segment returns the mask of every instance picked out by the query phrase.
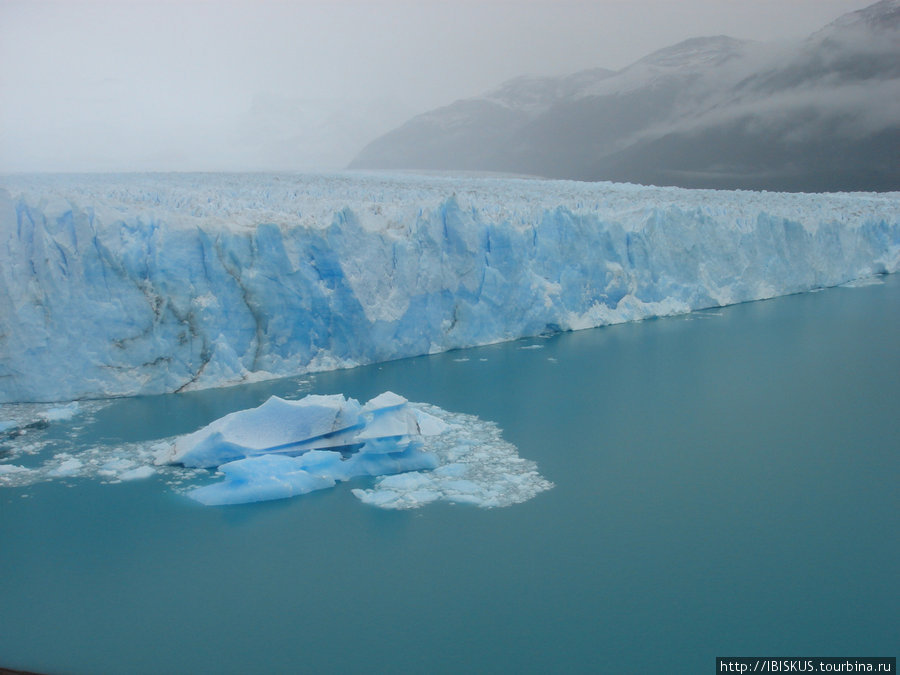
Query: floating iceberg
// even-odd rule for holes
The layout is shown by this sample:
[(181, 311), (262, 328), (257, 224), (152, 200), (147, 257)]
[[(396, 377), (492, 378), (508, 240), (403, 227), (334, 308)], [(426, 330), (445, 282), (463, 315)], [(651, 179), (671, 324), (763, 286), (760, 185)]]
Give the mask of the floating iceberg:
[[(225, 479), (190, 491), (188, 496), (206, 505), (237, 504), (287, 498), (335, 486), (337, 482), (365, 476), (378, 477), (372, 489), (357, 488), (352, 491), (363, 502), (387, 508), (410, 508), (441, 499), (484, 506), (501, 506), (522, 501), (551, 486), (538, 475), (532, 463), (522, 460), (501, 443), (478, 444), (471, 439), (461, 440), (450, 423), (388, 391), (363, 405), (342, 396), (309, 396), (299, 401), (286, 401), (273, 397), (257, 408), (233, 413), (194, 433), (178, 439), (167, 457), (168, 462), (196, 466), (217, 466)], [(331, 441), (330, 450), (316, 448), (317, 441)], [(485, 473), (478, 460), (495, 465)], [(298, 429), (309, 436), (292, 436)], [(443, 442), (432, 440), (447, 435)]]
[[(6, 404), (2, 411), (10, 417), (7, 431), (0, 432), (4, 454), (0, 467), (0, 488), (23, 488), (40, 483), (96, 480), (109, 485), (151, 478), (207, 504), (222, 504), (287, 497), (353, 479), (351, 493), (363, 502), (387, 509), (411, 509), (436, 500), (485, 507), (500, 507), (525, 502), (553, 485), (539, 474), (535, 462), (519, 457), (516, 447), (503, 439), (500, 429), (490, 421), (416, 402), (386, 391), (362, 406), (342, 396), (310, 396), (299, 401), (271, 399), (257, 408), (228, 415), (189, 435), (127, 443), (116, 441), (86, 444), (78, 431), (60, 434), (58, 425), (89, 423), (97, 412), (118, 403), (112, 400), (80, 402), (77, 420), (49, 412), (60, 407), (49, 404)], [(289, 429), (322, 435), (295, 445)], [(217, 467), (224, 480), (197, 488), (202, 483), (210, 483), (211, 469)], [(308, 415), (303, 423), (291, 417)], [(276, 444), (287, 447), (265, 452)], [(204, 465), (199, 469), (184, 463)], [(48, 417), (63, 418), (50, 423)]]
[(175, 442), (168, 461), (192, 467), (217, 467), (226, 476), (223, 482), (198, 488), (189, 493), (192, 498), (206, 505), (221, 505), (280, 499), (334, 486), (336, 482), (362, 476), (374, 476), (437, 468), (437, 458), (421, 449), (423, 437), (444, 432), (446, 424), (427, 413), (409, 408), (406, 399), (391, 392), (385, 392), (362, 406), (355, 400), (338, 395), (327, 396), (309, 395), (298, 401), (288, 401), (274, 396), (257, 408), (232, 413)]
[(810, 290), (900, 269), (900, 194), (790, 194), (686, 190), (602, 183), (426, 176), (135, 175), (0, 177), (0, 402), (46, 401), (171, 392), (357, 365), (561, 331), (573, 330)]
[(179, 439), (173, 449), (172, 461), (191, 467), (214, 467), (231, 460), (261, 454), (298, 454), (315, 449), (344, 446), (352, 443), (353, 433), (362, 426), (360, 404), (353, 399), (347, 400), (342, 396), (322, 396), (310, 395), (299, 401), (288, 401), (274, 396), (257, 408), (229, 414), (198, 431)]
[(198, 488), (189, 493), (190, 497), (206, 505), (219, 505), (255, 502), (286, 498), (334, 486), (336, 480), (325, 475), (312, 474), (304, 470), (294, 458), (280, 455), (263, 455), (226, 463), (219, 468), (227, 478), (223, 482)]

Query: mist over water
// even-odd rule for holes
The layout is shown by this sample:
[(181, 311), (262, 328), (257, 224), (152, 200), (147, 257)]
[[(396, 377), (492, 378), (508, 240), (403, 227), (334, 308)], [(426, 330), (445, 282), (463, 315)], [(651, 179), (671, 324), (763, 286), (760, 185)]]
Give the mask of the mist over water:
[(887, 276), (874, 285), (823, 291), (674, 317), (318, 374), (307, 381), (286, 380), (197, 393), (112, 401), (100, 410), (46, 427), (48, 433), (82, 438), (86, 447), (143, 442), (188, 431), (230, 411), (255, 405), (271, 394), (341, 393), (365, 400), (385, 390), (494, 422), (522, 456), (534, 461), (555, 487), (520, 505), (489, 510), (435, 503), (411, 512), (387, 512), (358, 503), (348, 485), (290, 500), (224, 508), (201, 507), (171, 488), (164, 476), (116, 484), (66, 478), (0, 491), (0, 587), (5, 619), (0, 638), (0, 665), (49, 672), (494, 672), (637, 672), (668, 668), (678, 672), (704, 672), (726, 653), (890, 654), (894, 648), (898, 514), (896, 438), (900, 437), (900, 281)]

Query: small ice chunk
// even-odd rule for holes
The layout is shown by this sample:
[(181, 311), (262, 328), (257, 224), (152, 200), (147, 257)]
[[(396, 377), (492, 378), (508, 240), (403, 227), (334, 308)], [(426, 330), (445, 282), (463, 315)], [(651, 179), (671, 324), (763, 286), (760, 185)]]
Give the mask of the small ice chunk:
[(472, 445), (465, 443), (461, 444), (457, 444), (449, 448), (445, 452), (446, 458), (454, 463), (458, 460), (464, 457), (472, 451)]
[(379, 491), (367, 490), (356, 488), (351, 491), (354, 496), (364, 503), (383, 508), (390, 508), (401, 498), (399, 493), (388, 490)]
[(404, 406), (399, 408), (393, 408), (383, 411), (379, 411), (374, 417), (356, 437), (360, 439), (405, 436), (428, 436), (442, 434), (447, 428), (447, 424), (438, 418), (423, 411)]
[(51, 408), (42, 412), (39, 416), (43, 419), (49, 422), (53, 422), (64, 421), (72, 418), (80, 412), (80, 404), (76, 401), (63, 406)]
[(463, 476), (468, 472), (468, 465), (461, 463), (452, 463), (441, 466), (434, 470), (434, 474), (439, 477), (456, 478)]
[(377, 484), (381, 487), (392, 490), (415, 490), (429, 485), (433, 482), (431, 477), (421, 473), (414, 472), (387, 476), (378, 480)]
[(408, 437), (393, 436), (393, 437), (369, 439), (358, 451), (363, 454), (386, 454), (402, 452), (409, 448), (414, 442)]
[(26, 467), (18, 465), (0, 464), (0, 475), (17, 473), (21, 473), (31, 471)]
[(881, 285), (885, 283), (883, 276), (877, 276), (873, 277), (864, 277), (853, 280), (842, 285), (844, 288), (861, 288), (876, 285)]
[(153, 476), (156, 472), (151, 466), (143, 465), (129, 470), (122, 473), (117, 477), (121, 480), (126, 481), (144, 479)]
[(407, 403), (407, 399), (390, 391), (386, 391), (372, 399), (363, 406), (362, 412), (372, 412), (378, 410), (401, 407)]
[(479, 506), (483, 506), (484, 500), (482, 496), (474, 494), (462, 493), (450, 494), (445, 496), (446, 499), (451, 502), (461, 504), (469, 504)]
[(56, 477), (62, 477), (74, 475), (83, 467), (83, 463), (79, 460), (74, 458), (70, 458), (64, 460), (56, 467), (49, 472), (49, 475)]
[(431, 490), (417, 490), (407, 494), (407, 500), (413, 503), (409, 506), (417, 506), (427, 504), (439, 500), (442, 496), (441, 491)]
[(395, 474), (410, 471), (428, 470), (436, 468), (439, 464), (438, 458), (434, 455), (415, 448), (411, 448), (402, 453), (384, 454), (357, 453), (347, 461), (354, 476), (377, 476)]
[(405, 407), (378, 411), (373, 418), (356, 437), (362, 440), (367, 439), (413, 435), (418, 433), (418, 424), (415, 415)]
[(102, 471), (116, 472), (126, 470), (132, 468), (135, 464), (134, 460), (119, 457), (109, 461), (103, 464), (100, 469)]
[(153, 463), (156, 465), (164, 465), (170, 463), (175, 451), (174, 448), (174, 444), (166, 442), (161, 442), (154, 445), (150, 449), (150, 453), (153, 458)]
[(418, 409), (414, 409), (413, 413), (415, 416), (418, 427), (418, 433), (424, 436), (430, 436), (439, 435), (445, 432), (450, 427), (447, 423), (437, 417)]
[(423, 488), (409, 490), (406, 485), (398, 484), (396, 490), (388, 488), (383, 490), (379, 488), (372, 490), (355, 489), (351, 492), (364, 503), (388, 509), (404, 509), (415, 508), (442, 499), (442, 493), (438, 490)]
[(482, 490), (475, 482), (468, 480), (451, 480), (442, 482), (441, 486), (444, 490), (456, 493), (463, 493), (473, 495), (477, 494)]
[(0, 433), (2, 433), (14, 429), (18, 426), (16, 422), (12, 420), (0, 420)]

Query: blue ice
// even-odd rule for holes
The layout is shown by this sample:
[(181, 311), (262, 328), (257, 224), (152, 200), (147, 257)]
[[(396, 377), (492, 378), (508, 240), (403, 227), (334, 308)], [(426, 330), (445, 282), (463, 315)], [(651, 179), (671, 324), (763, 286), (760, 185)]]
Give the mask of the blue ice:
[(581, 329), (806, 291), (900, 270), (900, 194), (791, 194), (672, 189), (603, 183), (427, 176), (172, 175), (0, 176), (0, 402), (57, 401), (183, 391), (352, 366), (561, 331)]
[(298, 401), (287, 401), (274, 396), (257, 408), (232, 413), (189, 435), (179, 438), (173, 447), (168, 461), (189, 466), (217, 467), (224, 476), (223, 481), (191, 490), (188, 496), (205, 505), (227, 505), (287, 498), (335, 486), (336, 482), (363, 476), (379, 476), (436, 469), (439, 465), (438, 457), (422, 449), (423, 437), (441, 434), (448, 427), (443, 421), (423, 411), (410, 408), (406, 399), (389, 391), (361, 406), (354, 398), (346, 399), (342, 395), (324, 396), (310, 395)]

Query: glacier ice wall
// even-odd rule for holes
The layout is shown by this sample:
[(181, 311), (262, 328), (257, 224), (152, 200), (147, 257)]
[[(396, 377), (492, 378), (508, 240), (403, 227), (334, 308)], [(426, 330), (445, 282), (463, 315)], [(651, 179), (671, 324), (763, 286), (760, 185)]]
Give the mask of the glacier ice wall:
[(900, 268), (900, 194), (795, 194), (701, 191), (621, 185), (492, 178), (347, 174), (332, 175), (108, 175), (0, 177), (0, 402), (70, 400), (80, 398), (169, 392), (362, 364), (564, 330), (577, 329), (764, 298), (834, 285)]

